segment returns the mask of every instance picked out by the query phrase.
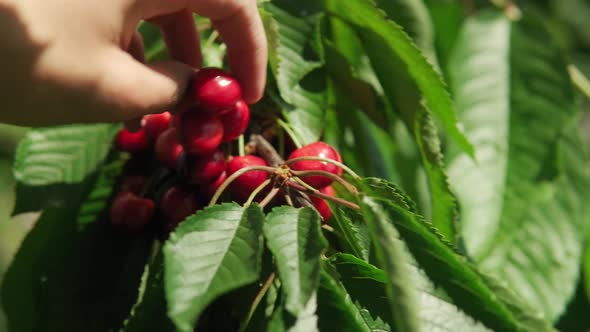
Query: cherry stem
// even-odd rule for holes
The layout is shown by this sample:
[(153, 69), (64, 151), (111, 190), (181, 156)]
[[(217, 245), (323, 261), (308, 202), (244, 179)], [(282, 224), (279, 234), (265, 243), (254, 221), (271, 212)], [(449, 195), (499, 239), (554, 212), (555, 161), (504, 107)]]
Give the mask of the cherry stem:
[(289, 206), (294, 207), (294, 204), (292, 198), (291, 200), (291, 195), (289, 186), (285, 186), (284, 188), (285, 190), (285, 194), (284, 196), (285, 200)]
[(239, 156), (245, 156), (245, 147), (244, 136), (243, 134), (238, 137), (238, 146)]
[(273, 175), (275, 168), (266, 166), (250, 166), (241, 169), (236, 172), (226, 179), (222, 184), (217, 190), (211, 200), (208, 206), (214, 206), (222, 193), (226, 190), (228, 186), (240, 176), (250, 171), (263, 171)]
[(332, 196), (327, 195), (316, 190), (311, 190), (297, 183), (290, 181), (286, 182), (286, 184), (294, 189), (299, 190), (297, 191), (303, 192), (311, 196), (316, 197), (342, 205), (350, 208), (356, 210), (360, 210), (360, 206), (356, 204), (340, 198)]
[(335, 229), (333, 227), (326, 224), (322, 224), (321, 228), (326, 230), (327, 231), (331, 233), (335, 233)]
[(275, 272), (272, 272), (267, 279), (255, 297), (247, 316), (244, 321), (239, 331), (244, 331), (248, 325), (250, 321), (262, 299), (272, 284), (276, 276)]
[(253, 191), (244, 205), (245, 207), (249, 207), (255, 198), (267, 185), (271, 183), (272, 180), (271, 179), (267, 179), (261, 184)]
[(293, 131), (289, 126), (289, 125), (282, 120), (281, 119), (277, 119), (277, 123), (283, 130), (287, 132), (294, 144), (297, 148), (301, 148), (303, 146), (295, 136)]
[(278, 187), (274, 187), (265, 197), (259, 204), (260, 208), (264, 208), (267, 204), (271, 202), (273, 198), (277, 195), (280, 190), (280, 188)]
[(342, 163), (332, 159), (320, 157), (304, 156), (306, 157), (301, 157), (290, 159), (285, 162), (285, 164), (289, 166), (294, 163), (296, 162), (303, 161), (322, 161), (328, 163), (333, 164), (341, 168), (346, 172), (356, 179), (361, 179), (361, 177), (351, 169), (347, 166)]
[(268, 162), (268, 164), (274, 167), (277, 167), (285, 163), (284, 159), (282, 158), (274, 148), (263, 136), (259, 135), (252, 135), (251, 140), (256, 144), (256, 150), (259, 155)]
[(327, 177), (342, 184), (345, 188), (353, 194), (357, 194), (358, 190), (351, 184), (345, 180), (341, 177), (330, 172), (318, 170), (302, 171), (295, 171), (291, 170), (292, 174), (298, 177), (315, 176), (322, 176)]

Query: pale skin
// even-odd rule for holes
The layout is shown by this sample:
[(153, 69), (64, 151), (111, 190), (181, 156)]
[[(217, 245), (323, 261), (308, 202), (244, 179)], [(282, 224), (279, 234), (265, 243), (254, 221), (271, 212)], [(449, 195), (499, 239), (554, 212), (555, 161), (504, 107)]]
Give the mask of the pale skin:
[[(193, 13), (209, 18), (227, 46), (230, 71), (241, 83), (245, 101), (252, 104), (261, 98), (265, 84), (267, 55), (266, 39), (255, 0), (0, 0), (0, 122), (28, 126), (40, 126), (76, 123), (111, 122), (126, 121), (129, 125), (146, 114), (178, 109), (184, 102), (184, 94), (190, 77), (202, 64), (197, 32), (192, 17)], [(172, 61), (146, 65), (143, 60), (143, 43), (136, 29), (140, 20), (146, 20), (160, 27)]]

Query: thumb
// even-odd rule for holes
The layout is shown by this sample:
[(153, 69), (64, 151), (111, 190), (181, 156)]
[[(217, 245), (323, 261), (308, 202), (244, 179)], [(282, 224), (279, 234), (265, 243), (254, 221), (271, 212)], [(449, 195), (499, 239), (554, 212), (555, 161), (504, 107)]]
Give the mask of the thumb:
[(105, 121), (123, 121), (139, 117), (146, 114), (157, 113), (172, 109), (181, 101), (194, 69), (182, 63), (174, 61), (168, 61), (147, 65), (137, 61), (127, 53), (119, 49), (112, 49), (106, 53), (100, 61), (101, 64), (96, 67), (99, 71), (98, 76), (98, 98), (104, 100), (107, 110), (97, 116)]

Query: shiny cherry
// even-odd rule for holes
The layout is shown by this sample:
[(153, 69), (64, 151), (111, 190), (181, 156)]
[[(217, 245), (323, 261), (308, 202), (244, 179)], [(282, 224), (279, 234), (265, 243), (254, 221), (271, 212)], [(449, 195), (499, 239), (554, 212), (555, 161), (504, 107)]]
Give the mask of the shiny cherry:
[[(331, 146), (323, 142), (315, 142), (293, 151), (290, 155), (288, 159), (293, 159), (301, 157), (320, 157), (330, 159), (337, 161), (341, 161), (341, 158), (338, 152)], [(306, 160), (293, 163), (290, 167), (294, 170), (299, 171), (324, 171), (339, 175), (342, 173), (341, 168), (333, 164), (327, 162), (312, 160)], [(302, 179), (311, 186), (318, 189), (328, 186), (332, 183), (332, 179), (324, 176), (307, 176)]]
[[(314, 196), (310, 196), (313, 205), (321, 216), (324, 222), (328, 222), (332, 218), (333, 214), (327, 202), (323, 199)], [(321, 193), (331, 196), (335, 196), (335, 192), (332, 186), (328, 186), (321, 189), (320, 190)]]
[(232, 107), (237, 101), (241, 99), (242, 93), (241, 88), (237, 80), (221, 69), (217, 68), (203, 68), (194, 74), (190, 88), (190, 93), (193, 99), (207, 111), (218, 112), (222, 112)]
[(245, 132), (248, 126), (250, 118), (250, 111), (248, 106), (243, 100), (239, 100), (228, 112), (220, 116), (220, 120), (222, 121), (224, 128), (223, 141), (228, 142), (233, 140), (237, 138)]
[[(239, 177), (230, 184), (230, 191), (233, 198), (240, 202), (246, 201), (252, 192), (265, 181), (269, 178), (269, 174), (264, 171), (249, 171)], [(230, 160), (226, 168), (227, 176), (229, 177), (241, 169), (252, 166), (268, 166), (265, 160), (259, 157), (251, 155), (245, 156), (237, 156)]]
[(155, 151), (156, 157), (160, 163), (167, 167), (172, 168), (176, 168), (178, 159), (183, 151), (183, 147), (180, 142), (177, 129), (173, 127), (170, 127), (160, 135), (156, 141), (155, 147)]
[(212, 114), (204, 112), (199, 109), (195, 109), (186, 111), (181, 115), (179, 128), (181, 140), (187, 154), (202, 156), (211, 154), (217, 149), (221, 142), (223, 137), (223, 124), (218, 118)]
[(190, 157), (188, 160), (188, 173), (192, 183), (197, 184), (206, 184), (215, 181), (225, 170), (226, 163), (224, 153), (218, 149), (211, 154), (206, 156), (200, 156)]
[(143, 128), (136, 132), (129, 132), (126, 128), (122, 128), (117, 135), (115, 139), (115, 146), (118, 150), (127, 152), (132, 153), (137, 153), (145, 151), (150, 148), (150, 143), (147, 137)]
[(172, 115), (168, 112), (163, 112), (163, 113), (147, 115), (143, 117), (143, 126), (145, 133), (147, 137), (154, 140), (158, 138), (160, 134), (161, 134), (169, 128), (172, 120)]

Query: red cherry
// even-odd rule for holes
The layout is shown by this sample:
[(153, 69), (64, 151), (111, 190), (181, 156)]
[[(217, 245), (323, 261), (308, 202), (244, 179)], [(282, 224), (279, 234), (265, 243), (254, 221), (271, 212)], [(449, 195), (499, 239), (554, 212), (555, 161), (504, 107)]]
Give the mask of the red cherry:
[(248, 105), (242, 100), (240, 100), (226, 113), (220, 116), (222, 122), (224, 127), (224, 132), (223, 141), (228, 142), (233, 140), (237, 138), (244, 133), (248, 125), (250, 118), (250, 111)]
[[(341, 161), (341, 158), (337, 151), (331, 146), (323, 142), (315, 142), (293, 151), (290, 155), (288, 159), (293, 159), (301, 157), (320, 157), (330, 159), (337, 161)], [(327, 162), (312, 160), (305, 160), (291, 164), (291, 169), (298, 171), (326, 171), (338, 175), (342, 172), (341, 168), (333, 164)], [(304, 181), (311, 186), (318, 189), (328, 186), (332, 183), (332, 179), (322, 176), (308, 176), (303, 178)]]
[(143, 117), (143, 127), (145, 131), (146, 136), (154, 140), (158, 138), (160, 134), (161, 134), (169, 128), (172, 120), (172, 115), (168, 112), (164, 112), (159, 114), (153, 114), (147, 115)]
[(113, 202), (110, 209), (110, 218), (111, 222), (114, 226), (127, 229), (135, 232), (143, 230), (152, 218), (154, 213), (155, 207), (153, 200), (142, 198), (133, 193), (128, 191), (124, 191), (119, 193)]
[(192, 183), (197, 184), (204, 184), (209, 183), (215, 180), (224, 172), (226, 163), (224, 153), (219, 149), (209, 155), (189, 158), (188, 163), (188, 172)]
[(131, 153), (137, 153), (145, 151), (150, 148), (150, 144), (143, 129), (143, 128), (136, 132), (131, 132), (124, 128), (119, 131), (116, 137), (115, 141), (115, 145), (117, 149), (121, 151), (125, 151)]
[[(328, 222), (332, 218), (333, 214), (327, 202), (321, 198), (310, 196), (312, 203), (317, 210), (321, 216), (324, 222)], [(321, 189), (320, 190), (321, 193), (331, 196), (335, 196), (335, 191), (332, 186), (328, 186)]]
[(222, 141), (223, 133), (223, 123), (215, 116), (195, 109), (182, 113), (180, 121), (180, 129), (181, 141), (185, 149), (188, 154), (202, 156), (210, 154), (216, 150)]
[(170, 127), (159, 136), (156, 142), (155, 149), (156, 158), (165, 166), (171, 168), (176, 168), (177, 161), (183, 150), (183, 148), (178, 137), (178, 133), (176, 128)]
[(224, 71), (218, 68), (202, 68), (193, 76), (190, 91), (192, 98), (201, 105), (208, 111), (221, 112), (230, 108), (240, 99), (242, 94), (240, 85), (237, 80)]
[(166, 227), (168, 231), (172, 230), (181, 222), (201, 208), (201, 205), (195, 193), (183, 187), (175, 186), (168, 189), (162, 197), (159, 203), (160, 207), (160, 211), (166, 222)]
[(221, 185), (224, 183), (227, 178), (227, 174), (226, 171), (223, 171), (216, 180), (208, 184), (208, 185), (205, 190), (205, 194), (206, 194), (208, 198), (212, 198)]
[[(268, 179), (269, 175), (266, 171), (250, 171), (238, 177), (238, 178), (231, 183), (230, 188), (232, 195), (236, 200), (242, 202), (246, 201), (252, 192), (265, 181)], [(265, 160), (259, 157), (251, 155), (241, 156), (235, 157), (228, 162), (226, 170), (228, 177), (243, 168), (251, 166), (268, 166)]]
[(143, 190), (147, 182), (147, 178), (143, 176), (137, 175), (133, 175), (135, 176), (129, 176), (123, 179), (120, 189), (121, 192), (126, 191), (139, 195)]

